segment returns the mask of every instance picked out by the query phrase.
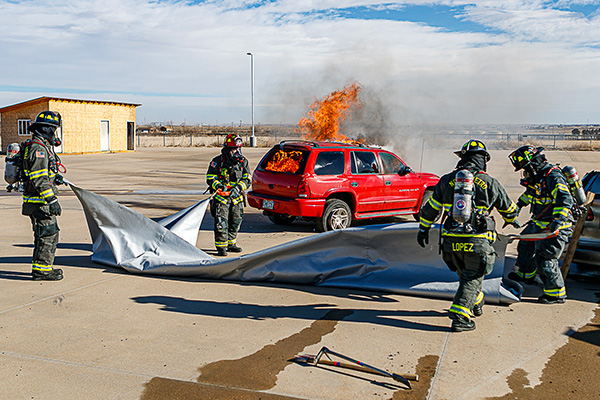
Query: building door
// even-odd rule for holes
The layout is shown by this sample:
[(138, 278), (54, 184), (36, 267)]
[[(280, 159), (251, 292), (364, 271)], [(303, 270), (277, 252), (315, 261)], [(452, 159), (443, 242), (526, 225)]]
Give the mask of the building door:
[(127, 150), (135, 150), (135, 123), (133, 122), (127, 122)]
[(63, 141), (62, 126), (60, 127), (58, 127), (55, 132), (55, 136), (60, 140), (60, 146), (58, 146), (54, 147), (54, 151), (57, 153), (62, 153), (63, 151)]
[(100, 139), (101, 151), (109, 151), (110, 149), (110, 142), (109, 121), (107, 120), (101, 120), (100, 123)]

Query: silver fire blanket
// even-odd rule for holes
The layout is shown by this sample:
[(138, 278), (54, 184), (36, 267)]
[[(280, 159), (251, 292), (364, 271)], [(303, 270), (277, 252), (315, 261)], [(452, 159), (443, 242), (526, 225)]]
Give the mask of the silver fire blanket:
[[(195, 247), (201, 223), (208, 205), (208, 198), (157, 222), (114, 201), (69, 184), (83, 206), (93, 243), (92, 260), (105, 265), (119, 267), (133, 273), (197, 277), (207, 279), (301, 284), (354, 289), (448, 299), (452, 299), (458, 287), (458, 276), (446, 267), (438, 252), (438, 229), (431, 229), (430, 244), (425, 250), (416, 243), (417, 223), (378, 225), (334, 231), (317, 234), (240, 257), (216, 259)], [(501, 238), (495, 246), (498, 256), (492, 273), (484, 279), (483, 290), (487, 303), (506, 304), (519, 300), (501, 285), (507, 240)]]

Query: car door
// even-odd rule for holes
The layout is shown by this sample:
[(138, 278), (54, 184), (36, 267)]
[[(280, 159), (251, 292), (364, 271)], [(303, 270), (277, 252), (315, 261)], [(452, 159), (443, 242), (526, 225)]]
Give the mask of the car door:
[(356, 209), (358, 213), (362, 213), (375, 212), (383, 210), (385, 205), (385, 199), (383, 185), (383, 179), (380, 173), (381, 169), (375, 151), (350, 151), (351, 173), (349, 181), (351, 189), (355, 193), (357, 202)]
[(401, 210), (412, 209), (416, 207), (419, 201), (421, 181), (417, 173), (411, 172), (403, 176), (399, 176), (398, 172), (405, 164), (395, 154), (383, 151), (379, 153), (382, 166), (382, 175), (384, 183), (385, 205), (385, 210)]

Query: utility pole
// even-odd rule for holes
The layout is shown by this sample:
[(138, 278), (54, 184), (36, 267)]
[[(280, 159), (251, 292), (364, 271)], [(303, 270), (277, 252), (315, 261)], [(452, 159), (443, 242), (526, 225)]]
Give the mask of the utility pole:
[(251, 101), (252, 123), (252, 134), (250, 138), (250, 147), (256, 147), (257, 145), (255, 134), (254, 110), (254, 57), (253, 53), (249, 52), (247, 53), (251, 58)]

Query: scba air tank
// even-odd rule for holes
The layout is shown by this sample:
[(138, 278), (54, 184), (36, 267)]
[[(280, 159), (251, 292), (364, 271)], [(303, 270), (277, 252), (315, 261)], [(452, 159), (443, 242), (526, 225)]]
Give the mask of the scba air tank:
[(472, 203), (474, 184), (474, 178), (472, 173), (467, 170), (461, 170), (457, 172), (455, 179), (454, 194), (454, 198), (452, 210), (452, 216), (455, 221), (462, 224), (469, 222), (472, 214)]
[(576, 169), (572, 166), (566, 166), (562, 168), (562, 173), (566, 176), (569, 188), (576, 201), (578, 205), (583, 205), (586, 201), (586, 195), (581, 182), (578, 176)]
[(8, 146), (7, 151), (7, 155), (5, 159), (5, 163), (4, 178), (7, 183), (12, 184), (18, 182), (19, 178), (19, 165), (17, 165), (19, 152), (20, 152), (20, 145), (17, 143), (13, 143)]

